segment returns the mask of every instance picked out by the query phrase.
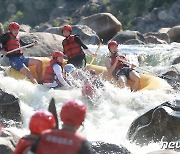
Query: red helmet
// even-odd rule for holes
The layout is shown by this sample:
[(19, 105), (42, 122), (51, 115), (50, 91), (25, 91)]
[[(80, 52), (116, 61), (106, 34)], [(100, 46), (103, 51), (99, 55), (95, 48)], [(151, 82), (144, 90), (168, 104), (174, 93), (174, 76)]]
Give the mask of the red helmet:
[(62, 31), (65, 30), (70, 30), (68, 31), (72, 32), (72, 27), (70, 25), (66, 25), (62, 27)]
[(108, 44), (108, 48), (115, 45), (115, 46), (119, 46), (118, 45), (117, 41), (110, 41)]
[(55, 51), (52, 55), (53, 58), (62, 57), (64, 56), (63, 52), (59, 51)]
[(40, 134), (43, 131), (49, 129), (55, 128), (56, 124), (56, 122), (54, 116), (51, 112), (45, 111), (38, 111), (31, 117), (30, 121), (29, 126), (30, 131), (34, 133)]
[(20, 25), (19, 24), (15, 22), (11, 22), (8, 27), (9, 30), (18, 29), (20, 28)]
[(62, 108), (60, 113), (60, 117), (63, 122), (68, 124), (77, 125), (81, 125), (84, 120), (86, 113), (86, 107), (83, 102), (82, 102), (78, 100), (72, 99), (74, 100), (70, 100), (65, 103), (65, 104)]

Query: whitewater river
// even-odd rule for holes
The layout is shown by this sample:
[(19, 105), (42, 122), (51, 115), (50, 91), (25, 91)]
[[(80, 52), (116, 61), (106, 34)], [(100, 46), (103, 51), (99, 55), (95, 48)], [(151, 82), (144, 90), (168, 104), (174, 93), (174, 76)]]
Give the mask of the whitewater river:
[[(34, 85), (26, 81), (22, 80), (18, 81), (9, 77), (3, 77), (1, 72), (0, 86), (3, 90), (16, 96), (21, 100), (20, 104), (22, 110), (24, 131), (13, 128), (14, 131), (18, 131), (18, 134), (21, 136), (28, 133), (28, 124), (30, 116), (33, 114), (34, 110), (43, 109), (47, 109), (49, 104), (50, 99), (53, 97), (55, 98), (58, 115), (63, 102), (71, 98), (76, 98), (81, 100), (85, 102), (87, 106), (88, 110), (87, 117), (84, 124), (85, 128), (80, 130), (81, 133), (87, 136), (88, 140), (93, 141), (102, 141), (110, 143), (121, 144), (127, 147), (128, 150), (135, 154), (147, 153), (148, 152), (160, 149), (160, 144), (156, 143), (149, 144), (148, 146), (141, 147), (131, 143), (126, 139), (126, 135), (129, 127), (133, 120), (138, 116), (166, 101), (172, 101), (176, 99), (180, 99), (180, 94), (177, 90), (170, 93), (168, 93), (163, 89), (151, 91), (132, 92), (128, 89), (120, 89), (115, 87), (111, 84), (105, 81), (105, 91), (99, 90), (97, 92), (98, 97), (91, 101), (89, 101), (81, 95), (81, 89), (76, 89), (67, 91), (65, 90), (58, 90), (48, 89), (40, 85)], [(140, 66), (151, 71), (155, 72), (159, 74), (163, 73), (176, 57), (180, 56), (180, 44), (174, 43), (170, 45), (157, 45), (137, 46), (133, 45), (131, 46), (123, 45), (119, 46), (119, 51), (126, 55), (131, 63), (138, 65), (137, 57), (141, 55), (142, 62)], [(107, 56), (108, 50), (106, 45), (101, 46), (98, 56), (95, 61), (95, 64), (104, 65), (104, 57)], [(89, 45), (90, 50), (95, 51), (98, 46), (93, 46)]]

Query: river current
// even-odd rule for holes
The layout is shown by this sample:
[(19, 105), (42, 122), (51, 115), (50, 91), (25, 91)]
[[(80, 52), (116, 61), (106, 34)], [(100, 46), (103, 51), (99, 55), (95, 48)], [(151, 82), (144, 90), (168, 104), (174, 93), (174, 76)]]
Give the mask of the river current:
[[(61, 107), (66, 100), (73, 98), (79, 99), (85, 102), (88, 110), (86, 119), (84, 123), (84, 129), (80, 129), (80, 132), (86, 136), (89, 141), (102, 141), (110, 143), (119, 144), (123, 145), (134, 154), (139, 154), (161, 149), (159, 143), (152, 143), (146, 146), (141, 147), (131, 143), (125, 138), (129, 127), (132, 122), (136, 117), (157, 106), (167, 101), (172, 101), (176, 99), (180, 99), (180, 91), (173, 91), (169, 93), (162, 88), (157, 90), (132, 92), (128, 89), (119, 89), (108, 82), (104, 82), (105, 86), (105, 91), (101, 90), (102, 89), (97, 90), (97, 97), (90, 101), (83, 97), (81, 93), (81, 89), (63, 90), (48, 89), (40, 85), (34, 85), (27, 81), (23, 80), (18, 80), (8, 77), (4, 77), (1, 71), (0, 87), (5, 91), (16, 96), (20, 99), (20, 103), (23, 120), (23, 130), (12, 128), (10, 128), (22, 136), (28, 133), (28, 125), (30, 117), (35, 110), (44, 109), (46, 110), (52, 97), (55, 99), (58, 116)], [(165, 72), (175, 58), (180, 57), (180, 44), (176, 43), (173, 43), (169, 45), (119, 45), (119, 51), (127, 56), (129, 62), (148, 70), (160, 74)], [(107, 55), (108, 57), (108, 50), (106, 45), (101, 46), (94, 64), (100, 65), (104, 66), (104, 60)], [(94, 53), (97, 48), (97, 46), (89, 45), (89, 49)], [(92, 57), (88, 57), (88, 61), (90, 61)]]

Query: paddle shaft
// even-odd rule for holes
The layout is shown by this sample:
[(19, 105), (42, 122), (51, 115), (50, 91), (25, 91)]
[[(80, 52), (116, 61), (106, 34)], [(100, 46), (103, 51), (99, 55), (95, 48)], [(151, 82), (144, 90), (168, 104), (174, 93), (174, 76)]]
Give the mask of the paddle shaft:
[[(26, 45), (19, 48), (17, 48), (7, 52), (7, 54), (9, 54), (19, 50), (22, 49), (29, 47), (35, 44), (33, 43)], [(3, 57), (3, 55), (0, 56)]]
[[(152, 72), (140, 67), (136, 66), (136, 68), (137, 68), (144, 71), (154, 75), (157, 76), (159, 76), (159, 74)], [(124, 60), (120, 59), (120, 61), (124, 62), (122, 63), (128, 63), (126, 64), (132, 65), (132, 64)]]
[[(137, 68), (145, 72), (147, 72), (155, 76), (160, 77), (164, 79), (172, 80), (176, 82), (180, 82), (178, 80), (172, 77), (164, 75), (160, 75), (156, 73), (152, 72), (141, 67), (136, 66), (136, 68)], [(120, 61), (124, 62), (122, 63), (128, 63), (126, 64), (132, 65), (132, 64), (126, 61), (121, 59)]]
[[(95, 54), (97, 54), (100, 48), (101, 44), (101, 41), (100, 44), (99, 44), (97, 49), (96, 50)], [(93, 57), (90, 63), (90, 67), (91, 66), (95, 59), (95, 57)]]

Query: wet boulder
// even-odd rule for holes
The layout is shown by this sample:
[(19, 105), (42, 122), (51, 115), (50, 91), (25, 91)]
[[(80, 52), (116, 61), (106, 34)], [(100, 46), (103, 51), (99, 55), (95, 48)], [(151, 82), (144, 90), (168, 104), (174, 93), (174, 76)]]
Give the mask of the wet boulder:
[(13, 154), (13, 152), (15, 149), (15, 147), (18, 142), (20, 138), (21, 137), (19, 137), (14, 133), (10, 130), (3, 130), (2, 136), (1, 134), (0, 137), (0, 154)]
[(133, 39), (134, 40), (140, 41), (145, 43), (145, 41), (144, 37), (140, 32), (136, 31), (132, 31), (126, 30), (128, 31), (122, 31), (116, 34), (112, 39), (113, 40), (117, 41), (118, 43), (123, 44), (128, 41)]
[[(3, 123), (4, 127), (6, 127), (10, 125), (6, 122), (8, 121), (12, 121), (13, 120), (15, 122), (16, 126), (19, 126), (19, 124), (22, 120), (21, 117), (21, 113), (19, 103), (19, 99), (12, 95), (5, 92), (0, 89), (0, 122)], [(17, 121), (17, 125), (16, 123)]]
[(111, 153), (116, 154), (131, 154), (131, 152), (127, 150), (124, 146), (120, 145), (117, 145), (103, 142), (99, 141), (93, 141), (95, 142), (91, 142), (91, 146), (93, 150), (93, 153), (96, 154), (113, 154)]
[(112, 38), (116, 33), (121, 31), (122, 27), (121, 23), (117, 19), (116, 17), (109, 13), (100, 13), (90, 16), (86, 17), (79, 21), (81, 22), (77, 23), (80, 25), (86, 25), (96, 32), (98, 36), (106, 42)]
[(172, 65), (179, 64), (180, 62), (180, 57), (177, 57), (172, 63)]
[(163, 73), (162, 77), (167, 80), (168, 83), (175, 89), (180, 90), (180, 62), (179, 64), (173, 65), (170, 66), (165, 73)]
[(180, 135), (180, 128), (179, 130), (180, 124), (180, 115), (179, 117), (180, 111), (180, 100), (176, 100), (173, 102), (166, 102), (150, 110), (144, 114), (135, 119), (128, 130), (127, 137), (130, 141), (134, 142), (140, 145), (144, 145), (153, 142), (168, 141), (166, 142), (176, 141), (179, 139)]

